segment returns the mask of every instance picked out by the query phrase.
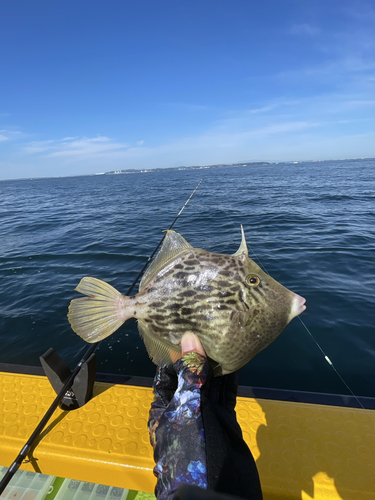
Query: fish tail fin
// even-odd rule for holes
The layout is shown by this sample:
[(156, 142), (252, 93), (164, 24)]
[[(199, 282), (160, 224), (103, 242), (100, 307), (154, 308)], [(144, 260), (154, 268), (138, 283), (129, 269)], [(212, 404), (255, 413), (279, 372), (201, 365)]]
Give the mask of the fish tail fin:
[(90, 277), (84, 277), (75, 290), (88, 296), (72, 300), (69, 307), (68, 318), (73, 330), (87, 342), (92, 343), (98, 342), (115, 332), (130, 316), (127, 313), (125, 304), (126, 298), (112, 286), (98, 279)]

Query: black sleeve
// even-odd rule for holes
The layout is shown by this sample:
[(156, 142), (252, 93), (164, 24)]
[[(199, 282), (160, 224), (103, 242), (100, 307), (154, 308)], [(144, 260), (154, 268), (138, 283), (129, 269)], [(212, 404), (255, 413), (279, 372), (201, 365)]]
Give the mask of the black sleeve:
[(235, 409), (238, 384), (238, 372), (210, 379), (202, 388), (202, 414), (206, 440), (208, 488), (224, 494), (232, 495), (254, 500), (262, 500), (262, 494), (259, 477), (255, 461), (248, 447), (243, 438), (241, 428), (237, 421)]

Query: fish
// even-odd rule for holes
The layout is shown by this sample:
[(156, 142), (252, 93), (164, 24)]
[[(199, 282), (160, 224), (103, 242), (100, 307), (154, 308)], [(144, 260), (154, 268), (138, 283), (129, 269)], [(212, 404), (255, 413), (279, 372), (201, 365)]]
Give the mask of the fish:
[(170, 366), (181, 357), (181, 336), (187, 332), (193, 332), (199, 337), (216, 376), (228, 374), (238, 370), (276, 339), (289, 322), (305, 310), (305, 299), (284, 287), (261, 269), (249, 256), (244, 230), (241, 225), (242, 240), (239, 249), (232, 255), (219, 254), (193, 247), (178, 233), (172, 230), (167, 231), (161, 249), (142, 277), (137, 295), (124, 296), (108, 283), (92, 277), (84, 277), (75, 290), (86, 296), (71, 300), (67, 317), (73, 330), (87, 342), (94, 343), (102, 340), (112, 334), (129, 318), (136, 318), (138, 329), (151, 360), (159, 366)]

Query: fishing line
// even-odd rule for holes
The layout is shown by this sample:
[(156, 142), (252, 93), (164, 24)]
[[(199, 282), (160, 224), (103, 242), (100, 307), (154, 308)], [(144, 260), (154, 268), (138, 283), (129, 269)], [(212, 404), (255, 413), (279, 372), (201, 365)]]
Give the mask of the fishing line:
[(304, 327), (322, 353), (327, 363), (330, 365), (347, 389), (355, 399), (360, 406), (364, 409), (366, 409), (364, 407), (343, 378), (339, 373), (330, 359), (325, 353), (321, 346), (320, 345), (316, 340), (305, 324), (299, 316), (298, 318)]
[[(334, 371), (343, 384), (353, 397), (362, 409), (365, 409), (361, 402), (340, 374), (336, 368), (331, 360), (305, 324), (299, 315), (297, 318), (315, 343), (316, 345), (323, 355), (325, 360)], [(265, 266), (262, 263), (260, 259), (250, 245), (248, 245), (252, 253), (256, 258), (260, 264), (260, 266), (268, 276), (269, 274)], [(232, 224), (236, 227), (233, 221), (223, 207), (221, 210), (225, 213)]]
[[(18, 455), (15, 460), (9, 468), (0, 482), (0, 496), (29, 453), (34, 442), (41, 433), (66, 393), (71, 389), (74, 380), (84, 364), (95, 350), (101, 342), (92, 343), (60, 391), (51, 405)], [(164, 234), (161, 240), (131, 285), (125, 295), (129, 295), (146, 268), (164, 241), (165, 236)], [(201, 179), (173, 221), (168, 230), (171, 230), (174, 225), (199, 187), (203, 180)]]

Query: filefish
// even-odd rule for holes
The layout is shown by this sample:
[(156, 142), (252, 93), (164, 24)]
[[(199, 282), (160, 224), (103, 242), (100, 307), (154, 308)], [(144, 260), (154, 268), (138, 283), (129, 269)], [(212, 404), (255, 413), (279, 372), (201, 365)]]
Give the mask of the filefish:
[(171, 366), (181, 355), (180, 339), (187, 330), (195, 333), (199, 338), (214, 369), (214, 376), (227, 374), (237, 370), (274, 341), (291, 320), (305, 310), (305, 299), (287, 289), (267, 274), (249, 256), (244, 232), (241, 225), (242, 240), (238, 251), (232, 255), (217, 254), (193, 247), (177, 232), (168, 231), (159, 253), (144, 274), (139, 287), (139, 293), (132, 296), (124, 296), (109, 284), (92, 277), (84, 277), (75, 290), (87, 296), (70, 301), (68, 317), (72, 329), (86, 341), (92, 343), (100, 341), (113, 333), (129, 318), (137, 318), (139, 331), (150, 357), (156, 365)]

